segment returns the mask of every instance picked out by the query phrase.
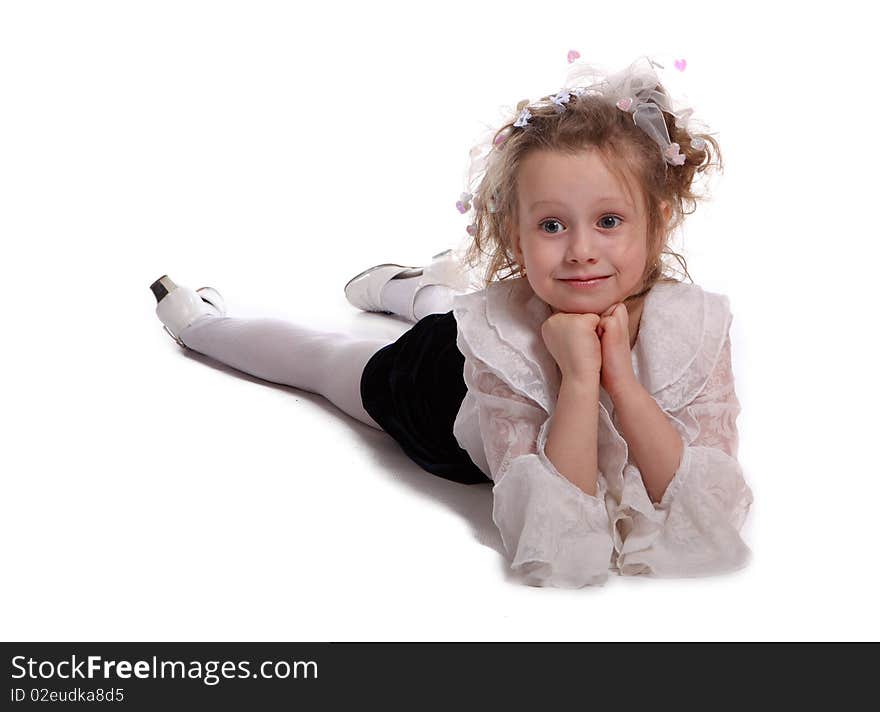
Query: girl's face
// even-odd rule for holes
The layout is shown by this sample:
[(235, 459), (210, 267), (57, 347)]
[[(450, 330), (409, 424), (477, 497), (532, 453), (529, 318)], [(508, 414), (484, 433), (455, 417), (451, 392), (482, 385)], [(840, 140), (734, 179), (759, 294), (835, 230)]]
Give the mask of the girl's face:
[[(574, 156), (545, 150), (536, 151), (527, 155), (520, 167), (518, 177), (519, 219), (511, 234), (515, 257), (526, 269), (526, 277), (535, 293), (557, 312), (601, 314), (613, 304), (639, 292), (647, 258), (647, 220), (641, 195), (634, 196), (638, 203), (633, 205), (626, 193), (595, 150), (588, 149)], [(586, 284), (579, 279), (605, 277), (594, 284)], [(661, 206), (668, 222), (669, 210), (664, 202)]]

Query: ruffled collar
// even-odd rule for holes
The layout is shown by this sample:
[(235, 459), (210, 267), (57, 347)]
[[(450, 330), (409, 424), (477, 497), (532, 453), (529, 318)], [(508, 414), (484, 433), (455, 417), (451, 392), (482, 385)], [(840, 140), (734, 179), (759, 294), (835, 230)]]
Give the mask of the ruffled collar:
[[(722, 318), (727, 307), (726, 297), (709, 293), (696, 285), (678, 282), (659, 282), (645, 295), (638, 335), (632, 353), (634, 372), (639, 381), (665, 410), (676, 410), (691, 401), (709, 374), (696, 375), (689, 371), (703, 350), (718, 352), (729, 321), (707, 331), (707, 320), (712, 318), (710, 307)], [(552, 314), (551, 307), (538, 297), (525, 279), (512, 279), (492, 283), (481, 291), (458, 296), (454, 299), (454, 309), (460, 329), (471, 348), (476, 342), (485, 345), (476, 355), (499, 373), (511, 373), (511, 365), (491, 361), (511, 357), (510, 348), (524, 361), (516, 370), (527, 375), (511, 385), (536, 401), (549, 413), (553, 412), (561, 378), (558, 367), (543, 342), (540, 325)], [(467, 333), (481, 326), (488, 322), (497, 345), (502, 343), (505, 348), (494, 348), (478, 335)], [(464, 319), (464, 311), (481, 313), (485, 319)], [(613, 406), (603, 388), (603, 402), (610, 411)], [(688, 387), (680, 387), (687, 373)]]
[[(632, 349), (634, 370), (640, 382), (653, 397), (661, 396), (669, 387), (679, 381), (694, 363), (703, 345), (704, 322), (706, 317), (704, 305), (705, 293), (699, 286), (678, 282), (661, 282), (654, 285), (646, 296), (636, 341)], [(685, 403), (670, 403), (674, 407)]]

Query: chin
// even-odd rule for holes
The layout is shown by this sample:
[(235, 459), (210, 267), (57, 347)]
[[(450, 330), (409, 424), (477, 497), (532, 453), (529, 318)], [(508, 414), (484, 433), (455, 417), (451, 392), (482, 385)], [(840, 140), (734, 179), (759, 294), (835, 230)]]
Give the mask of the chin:
[(591, 313), (601, 315), (613, 302), (606, 304), (604, 302), (598, 302), (582, 299), (580, 300), (570, 300), (563, 302), (559, 301), (553, 302), (548, 302), (555, 312), (574, 313), (584, 314)]
[(595, 313), (600, 314), (606, 310), (618, 300), (615, 295), (610, 296), (607, 294), (588, 294), (577, 295), (553, 295), (556, 297), (552, 305), (556, 307), (558, 310), (573, 313)]

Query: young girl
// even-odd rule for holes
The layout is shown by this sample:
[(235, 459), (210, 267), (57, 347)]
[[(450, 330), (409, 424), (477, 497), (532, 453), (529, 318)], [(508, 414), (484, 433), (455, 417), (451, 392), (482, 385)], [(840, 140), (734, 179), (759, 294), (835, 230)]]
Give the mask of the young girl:
[[(690, 108), (676, 111), (649, 58), (641, 58), (621, 72), (602, 79), (590, 65), (577, 65), (569, 78), (591, 80), (533, 103), (521, 102), (514, 117), (472, 154), (470, 189), (456, 205), (462, 213), (474, 210), (470, 247), (463, 261), (447, 251), (423, 269), (385, 264), (355, 276), (344, 288), (349, 302), (365, 310), (397, 313), (416, 323), (392, 344), (305, 329), (279, 320), (228, 318), (216, 290), (179, 288), (165, 276), (153, 283), (158, 315), (170, 334), (181, 344), (260, 378), (321, 394), (355, 419), (388, 432), (424, 470), (459, 483), (493, 483), (493, 516), (514, 569), (530, 584), (570, 587), (605, 583), (609, 570), (625, 575), (698, 576), (740, 569), (752, 556), (739, 534), (753, 499), (737, 459), (737, 401), (731, 364), (729, 299), (671, 277), (663, 260), (671, 234), (685, 216), (695, 174), (706, 170), (719, 145), (711, 135), (688, 131)], [(486, 258), (482, 288), (470, 290), (464, 272)]]

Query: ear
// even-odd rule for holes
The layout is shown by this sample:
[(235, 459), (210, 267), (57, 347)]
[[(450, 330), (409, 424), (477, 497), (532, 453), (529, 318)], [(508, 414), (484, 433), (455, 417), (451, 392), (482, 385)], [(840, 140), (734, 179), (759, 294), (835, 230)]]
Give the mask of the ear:
[(508, 233), (515, 258), (521, 267), (525, 266), (524, 256), (522, 251), (519, 227), (518, 223), (508, 219)]

